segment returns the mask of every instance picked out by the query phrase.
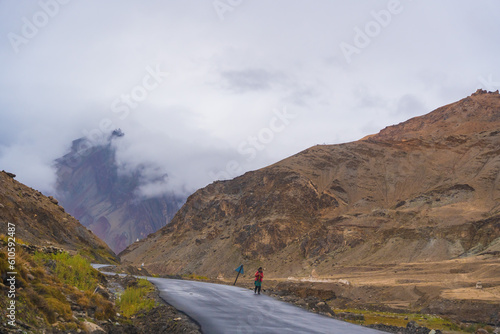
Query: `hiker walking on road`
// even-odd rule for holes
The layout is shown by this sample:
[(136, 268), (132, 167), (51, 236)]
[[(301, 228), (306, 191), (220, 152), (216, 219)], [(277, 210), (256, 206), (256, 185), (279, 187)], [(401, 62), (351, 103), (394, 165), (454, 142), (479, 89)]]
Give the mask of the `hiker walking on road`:
[(254, 294), (256, 293), (260, 294), (261, 292), (262, 281), (264, 276), (262, 267), (259, 267), (258, 270), (255, 275), (255, 283), (254, 281), (255, 287)]

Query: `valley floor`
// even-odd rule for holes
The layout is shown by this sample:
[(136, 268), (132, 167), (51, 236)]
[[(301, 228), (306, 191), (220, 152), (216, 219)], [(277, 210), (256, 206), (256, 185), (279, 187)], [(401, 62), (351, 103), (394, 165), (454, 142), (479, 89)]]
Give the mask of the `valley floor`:
[[(308, 277), (266, 277), (264, 287), (281, 299), (307, 307), (303, 299), (312, 296), (324, 301), (337, 313), (364, 313), (367, 321), (359, 321), (359, 317), (352, 317), (355, 323), (372, 324), (377, 322), (386, 323), (389, 317), (382, 314), (401, 314), (398, 320), (388, 321), (403, 327), (412, 317), (408, 314), (426, 314), (430, 317), (414, 317), (423, 325), (428, 325), (434, 322), (428, 321), (433, 315), (448, 320), (448, 325), (438, 325), (437, 329), (447, 329), (450, 334), (454, 330), (461, 332), (470, 332), (471, 328), (482, 327), (490, 328), (492, 333), (495, 327), (500, 327), (500, 259), (496, 256), (488, 255), (436, 262), (411, 263), (392, 265), (354, 266), (335, 267), (335, 273), (327, 276), (312, 275)], [(237, 285), (251, 287), (253, 281), (243, 278)], [(231, 279), (218, 281), (227, 284), (234, 283)], [(366, 312), (375, 312), (370, 315)]]
[[(316, 275), (315, 270), (307, 277), (266, 277), (264, 283), (265, 293), (279, 299), (316, 312), (328, 314), (330, 309), (334, 312), (336, 318), (367, 326), (383, 326), (375, 328), (391, 331), (380, 324), (397, 326), (399, 331), (410, 322), (446, 333), (472, 333), (481, 327), (491, 333), (495, 331), (500, 332), (500, 259), (496, 253), (486, 255), (435, 262), (426, 262), (395, 264), (384, 264), (369, 266), (336, 266), (331, 275)], [(198, 273), (185, 278), (222, 284), (233, 285), (234, 277), (211, 279), (199, 275), (204, 273)], [(252, 274), (239, 277), (237, 285), (246, 288), (253, 288)], [(135, 269), (131, 272), (132, 266), (117, 268), (117, 272), (123, 269), (133, 274), (144, 274), (145, 270)], [(326, 268), (317, 268), (321, 272)]]

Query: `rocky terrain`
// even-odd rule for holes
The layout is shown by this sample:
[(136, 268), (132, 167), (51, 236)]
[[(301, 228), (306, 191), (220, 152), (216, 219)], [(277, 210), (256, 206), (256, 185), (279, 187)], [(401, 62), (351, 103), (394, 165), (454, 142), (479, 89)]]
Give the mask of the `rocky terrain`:
[[(500, 268), (500, 95), (479, 90), (469, 97), (438, 109), (428, 114), (385, 129), (379, 133), (355, 142), (337, 145), (318, 145), (275, 164), (228, 181), (216, 182), (194, 193), (167, 226), (145, 239), (133, 244), (120, 254), (123, 260), (135, 265), (144, 263), (149, 272), (163, 274), (196, 274), (222, 278), (233, 276), (234, 269), (243, 262), (248, 269), (264, 265), (267, 277), (285, 280), (289, 278), (342, 279), (350, 276), (358, 286), (373, 287), (372, 295), (359, 296), (369, 303), (389, 305), (392, 309), (412, 307), (439, 312), (437, 300), (451, 300), (450, 304), (471, 302), (492, 305), (500, 303), (498, 291)], [(485, 307), (483, 320), (495, 322), (499, 315), (494, 307)], [(482, 281), (484, 289), (474, 297), (476, 281)], [(394, 285), (400, 285), (401, 293), (397, 294)], [(386, 288), (394, 292), (384, 294)]]
[(171, 194), (148, 198), (141, 198), (136, 192), (141, 183), (141, 171), (138, 170), (131, 174), (119, 174), (116, 158), (116, 150), (112, 144), (112, 140), (119, 140), (124, 134), (117, 129), (110, 138), (108, 142), (97, 145), (91, 145), (89, 141), (83, 138), (74, 141), (70, 152), (56, 162), (58, 179), (57, 184), (58, 199), (67, 210), (71, 214), (103, 240), (117, 253), (136, 240), (144, 238), (167, 224), (176, 212), (185, 198)]
[[(100, 322), (100, 327), (103, 333), (116, 334), (155, 334), (162, 333), (175, 334), (179, 333), (190, 334), (197, 334), (201, 333), (199, 327), (191, 319), (163, 301), (159, 296), (159, 292), (155, 289), (146, 297), (156, 301), (156, 306), (150, 310), (140, 312), (132, 317), (130, 321), (118, 323), (114, 323), (107, 321)], [(109, 289), (114, 291), (118, 290), (122, 291), (128, 288), (137, 286), (137, 279), (131, 276), (120, 277), (118, 274), (113, 276), (107, 276), (107, 285)]]
[(47, 197), (37, 191), (15, 180), (14, 174), (3, 171), (0, 174), (0, 234), (7, 235), (7, 223), (15, 224), (15, 236), (17, 240), (34, 246), (63, 249), (71, 253), (79, 253), (102, 263), (118, 262), (116, 255), (105, 243), (89, 230), (83, 226), (60, 205), (57, 200), (52, 197)]
[[(120, 314), (125, 310), (131, 310), (117, 302), (127, 289), (135, 289), (131, 296), (137, 295), (142, 288), (135, 277), (105, 276), (90, 266), (90, 262), (107, 263), (118, 263), (118, 259), (111, 249), (94, 234), (66, 212), (54, 197), (46, 197), (39, 192), (16, 181), (14, 174), (2, 171), (0, 177), (0, 248), (6, 250), (11, 239), (7, 239), (9, 222), (15, 225), (15, 252), (9, 251), (9, 259), (5, 250), (0, 253), (0, 333), (122, 333), (127, 334), (150, 333), (199, 333), (198, 326), (187, 317), (162, 301), (154, 287), (150, 283), (148, 295), (136, 297), (137, 301), (130, 302), (134, 308), (140, 302), (150, 299), (149, 307), (140, 308), (131, 315)], [(15, 300), (15, 327), (7, 323), (7, 315), (13, 316), (7, 308)], [(15, 267), (15, 284), (10, 280), (12, 276), (10, 264)], [(12, 291), (16, 292), (14, 297), (9, 297)]]
[[(112, 303), (99, 295), (92, 295), (92, 291), (101, 283), (104, 283), (104, 277), (90, 268), (89, 262), (117, 263), (118, 259), (111, 249), (101, 240), (64, 210), (53, 197), (46, 197), (36, 190), (16, 181), (14, 174), (2, 171), (0, 177), (0, 246), (4, 251), (0, 252), (0, 306), (1, 312), (0, 332), (4, 333), (61, 333), (77, 333), (77, 328), (81, 333), (90, 319), (110, 317), (114, 315)], [(15, 300), (16, 327), (7, 324), (7, 311), (8, 305), (12, 305)], [(82, 291), (84, 286), (91, 291)], [(18, 273), (13, 276), (12, 271)]]

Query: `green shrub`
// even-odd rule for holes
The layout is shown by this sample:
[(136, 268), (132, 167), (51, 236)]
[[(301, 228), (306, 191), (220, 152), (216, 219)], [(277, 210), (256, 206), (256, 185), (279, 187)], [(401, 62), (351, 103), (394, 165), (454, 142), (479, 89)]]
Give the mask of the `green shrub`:
[(151, 283), (144, 279), (139, 279), (137, 287), (130, 287), (125, 290), (121, 295), (117, 303), (117, 304), (121, 311), (124, 316), (129, 317), (141, 311), (147, 311), (155, 307), (157, 303), (153, 300), (146, 297), (154, 289)]
[[(45, 313), (51, 311), (48, 306), (48, 304), (45, 298), (31, 289), (26, 289), (26, 296), (31, 305), (35, 306), (37, 309), (42, 311), (43, 312), (47, 315), (49, 314)], [(50, 314), (53, 315), (53, 312)]]
[(52, 297), (57, 299), (61, 301), (65, 301), (66, 299), (60, 288), (39, 283), (34, 283), (33, 285), (32, 283), (32, 288), (39, 294), (48, 297)]
[[(46, 300), (50, 310), (52, 310), (58, 313), (60, 317), (67, 321), (72, 319), (72, 313), (70, 305), (66, 302), (61, 301), (56, 298), (50, 297), (45, 299)], [(49, 319), (52, 324), (56, 319)]]
[(105, 298), (98, 294), (92, 294), (91, 298), (90, 299), (92, 306), (96, 308), (95, 311), (95, 318), (99, 320), (101, 320), (114, 319), (116, 312), (113, 303), (105, 299)]
[(53, 273), (64, 283), (75, 287), (81, 290), (86, 291), (95, 289), (95, 288), (99, 282), (99, 277), (100, 273), (98, 271), (91, 267), (90, 262), (78, 254), (73, 256), (67, 253), (49, 254), (36, 253), (35, 258), (47, 264), (50, 260), (55, 260), (55, 268), (53, 268)]
[[(19, 288), (16, 295), (17, 303), (18, 319), (34, 328), (51, 328), (50, 324), (57, 323), (60, 317), (68, 322), (61, 323), (57, 326), (57, 330), (65, 332), (78, 330), (79, 326), (78, 321), (73, 319), (70, 300), (81, 302), (81, 307), (88, 311), (94, 311), (95, 318), (101, 320), (114, 319), (116, 311), (112, 303), (97, 293), (93, 294), (94, 290), (102, 278), (102, 274), (90, 266), (90, 262), (79, 255), (72, 256), (67, 253), (53, 254), (35, 253), (34, 255), (26, 252), (18, 247), (16, 254), (16, 269), (18, 273), (16, 281)], [(7, 257), (4, 252), (0, 252), (0, 274), (9, 271)], [(0, 308), (5, 309), (7, 298), (0, 298)], [(4, 243), (0, 237), (0, 247)]]
[(44, 269), (39, 267), (35, 268), (31, 271), (31, 272), (35, 278), (39, 279), (43, 279), (44, 278), (46, 273)]

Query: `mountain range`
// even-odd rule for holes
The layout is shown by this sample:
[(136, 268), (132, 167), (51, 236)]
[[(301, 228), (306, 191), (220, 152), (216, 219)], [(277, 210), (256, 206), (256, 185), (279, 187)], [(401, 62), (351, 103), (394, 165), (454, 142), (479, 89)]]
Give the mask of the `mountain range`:
[(191, 195), (169, 224), (147, 237), (129, 246), (120, 255), (122, 260), (137, 265), (144, 263), (148, 271), (163, 274), (182, 274), (197, 273), (213, 277), (230, 275), (238, 265), (265, 266), (270, 277), (309, 276), (312, 272), (319, 276), (331, 274), (343, 266), (388, 265), (404, 263), (439, 261), (491, 254), (498, 257), (500, 250), (500, 94), (479, 90), (468, 97), (397, 125), (387, 127), (378, 133), (351, 143), (315, 146), (268, 167), (247, 173), (232, 180), (215, 182)]

